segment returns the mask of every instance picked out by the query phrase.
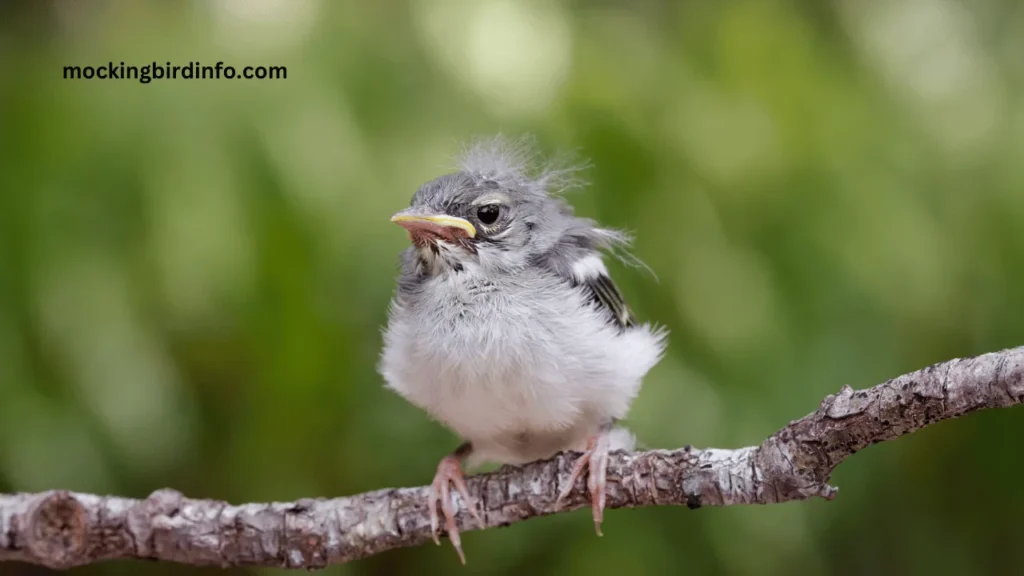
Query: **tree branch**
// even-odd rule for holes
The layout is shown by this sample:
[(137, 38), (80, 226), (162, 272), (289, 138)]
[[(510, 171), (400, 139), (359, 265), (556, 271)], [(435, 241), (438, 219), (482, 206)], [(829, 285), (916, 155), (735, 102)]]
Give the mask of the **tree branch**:
[[(430, 540), (426, 487), (381, 490), (343, 498), (235, 506), (219, 501), (190, 499), (173, 490), (159, 490), (144, 500), (56, 491), (33, 494), (0, 495), (0, 561), (18, 560), (57, 568), (66, 568), (116, 558), (154, 559), (193, 565), (237, 566), (244, 565), (313, 568), (354, 560), (392, 549), (423, 544)], [(816, 411), (789, 424), (757, 446), (733, 450), (689, 448), (614, 454), (608, 467), (607, 507), (614, 508), (660, 505), (713, 506), (775, 503), (816, 497), (833, 498), (837, 490), (827, 484), (833, 469), (846, 458), (869, 445), (896, 438), (936, 422), (959, 417), (978, 410), (1024, 404), (1024, 346), (968, 359), (956, 359), (899, 377), (866, 390), (856, 391), (847, 386), (824, 400)], [(488, 528), (590, 505), (580, 482), (562, 510), (555, 510), (554, 501), (576, 455), (562, 454), (521, 467), (507, 467), (469, 479), (470, 493), (480, 501)], [(458, 521), (463, 530), (475, 529), (462, 510)]]

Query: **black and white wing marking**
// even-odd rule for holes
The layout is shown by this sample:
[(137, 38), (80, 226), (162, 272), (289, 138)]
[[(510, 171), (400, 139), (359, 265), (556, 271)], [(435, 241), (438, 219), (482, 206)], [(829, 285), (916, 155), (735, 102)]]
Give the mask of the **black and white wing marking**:
[(611, 277), (599, 253), (590, 253), (580, 258), (571, 265), (570, 284), (576, 287), (582, 287), (589, 296), (594, 305), (608, 314), (610, 322), (623, 330), (634, 326), (636, 322), (634, 315)]

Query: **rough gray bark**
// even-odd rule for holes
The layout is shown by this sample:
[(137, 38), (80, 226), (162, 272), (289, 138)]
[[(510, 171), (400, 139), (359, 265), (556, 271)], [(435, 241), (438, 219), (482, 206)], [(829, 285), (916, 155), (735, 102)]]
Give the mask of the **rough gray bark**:
[[(426, 487), (381, 490), (343, 498), (235, 506), (219, 501), (189, 499), (172, 490), (159, 490), (144, 500), (54, 491), (36, 494), (0, 494), (0, 561), (17, 560), (60, 569), (115, 558), (155, 559), (194, 565), (236, 566), (247, 565), (312, 568), (354, 560), (395, 548), (424, 544), (430, 540)], [(613, 455), (608, 468), (608, 508), (660, 505), (713, 506), (775, 503), (816, 497), (833, 498), (837, 489), (827, 485), (831, 472), (847, 457), (869, 445), (898, 437), (933, 423), (980, 410), (1024, 403), (1024, 347), (967, 359), (956, 359), (899, 377), (869, 389), (856, 391), (848, 387), (825, 399), (814, 413), (790, 423), (758, 446), (732, 450), (686, 448)], [(561, 454), (551, 459), (470, 478), (470, 494), (479, 499), (488, 528), (559, 512), (553, 507), (561, 482), (565, 482), (575, 454)], [(589, 505), (581, 481), (562, 511)], [(475, 529), (462, 507), (459, 519), (462, 530)]]

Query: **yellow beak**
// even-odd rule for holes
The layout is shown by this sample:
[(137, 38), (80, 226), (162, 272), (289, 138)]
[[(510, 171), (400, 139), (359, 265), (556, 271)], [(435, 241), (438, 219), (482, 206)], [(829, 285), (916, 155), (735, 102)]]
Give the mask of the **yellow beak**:
[(406, 212), (399, 212), (391, 217), (391, 221), (400, 225), (410, 230), (419, 229), (457, 229), (463, 231), (468, 237), (473, 238), (476, 234), (476, 230), (472, 223), (464, 219), (447, 215), (426, 215), (410, 214)]

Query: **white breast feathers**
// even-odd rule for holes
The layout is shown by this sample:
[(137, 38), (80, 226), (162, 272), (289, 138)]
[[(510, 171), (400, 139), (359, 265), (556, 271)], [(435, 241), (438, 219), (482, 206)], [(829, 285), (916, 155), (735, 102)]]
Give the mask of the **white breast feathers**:
[[(664, 333), (645, 324), (623, 332), (609, 323), (604, 315), (589, 305), (582, 290), (569, 288), (563, 280), (539, 272), (525, 271), (519, 275), (495, 279), (466, 274), (446, 274), (429, 279), (415, 296), (395, 300), (379, 367), (389, 387), (454, 430), (488, 459), (511, 463), (535, 459), (576, 446), (602, 422), (624, 417), (646, 374), (664, 351)], [(577, 266), (580, 274), (590, 274), (592, 266), (604, 267), (599, 258), (594, 262), (583, 260)]]

